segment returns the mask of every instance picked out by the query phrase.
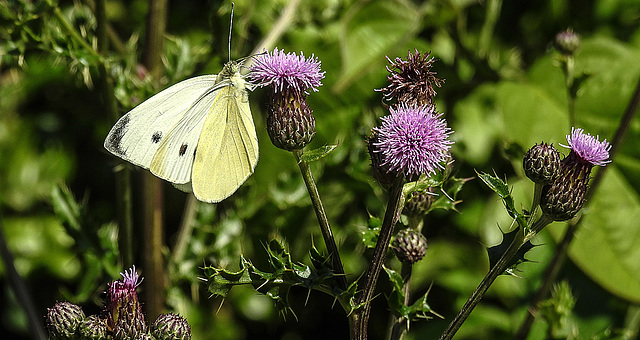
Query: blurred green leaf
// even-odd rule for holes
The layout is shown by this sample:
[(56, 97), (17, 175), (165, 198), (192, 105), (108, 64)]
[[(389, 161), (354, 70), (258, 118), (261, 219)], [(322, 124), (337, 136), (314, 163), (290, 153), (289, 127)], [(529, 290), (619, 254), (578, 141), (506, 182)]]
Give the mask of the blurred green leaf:
[(322, 147), (307, 151), (306, 150), (300, 158), (301, 161), (308, 162), (313, 162), (319, 160), (323, 158), (333, 151), (338, 145), (327, 145)]

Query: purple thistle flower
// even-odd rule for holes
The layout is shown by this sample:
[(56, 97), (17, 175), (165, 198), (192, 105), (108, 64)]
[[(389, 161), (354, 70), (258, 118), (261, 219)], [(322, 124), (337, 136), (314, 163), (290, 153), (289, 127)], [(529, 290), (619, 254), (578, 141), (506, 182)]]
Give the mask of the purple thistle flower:
[(122, 339), (135, 338), (139, 335), (145, 333), (147, 328), (145, 320), (137, 294), (136, 289), (143, 279), (137, 273), (134, 266), (121, 274), (123, 279), (112, 282), (108, 287), (105, 308), (108, 314), (108, 325), (113, 331), (115, 339)]
[(305, 58), (302, 51), (299, 56), (294, 53), (286, 53), (276, 48), (272, 53), (269, 52), (256, 56), (253, 63), (250, 68), (251, 73), (249, 75), (252, 81), (263, 87), (271, 85), (274, 89), (274, 92), (284, 92), (282, 91), (293, 89), (301, 93), (307, 93), (308, 88), (317, 91), (317, 87), (322, 86), (321, 81), (324, 76), (325, 72), (320, 72), (321, 62), (313, 55), (309, 58)]
[(611, 145), (606, 140), (606, 139), (601, 142), (598, 140), (599, 136), (594, 137), (589, 134), (585, 134), (582, 129), (573, 127), (571, 134), (566, 136), (568, 145), (561, 145), (571, 149), (571, 153), (575, 153), (580, 159), (591, 164), (593, 166), (597, 165), (599, 166), (603, 166), (609, 163), (609, 150), (611, 149)]
[(435, 106), (429, 105), (416, 106), (403, 103), (390, 109), (390, 114), (382, 118), (382, 126), (373, 129), (379, 137), (373, 145), (377, 148), (373, 151), (382, 154), (382, 167), (387, 168), (387, 172), (394, 172), (401, 173), (410, 178), (424, 174), (434, 173), (438, 169), (445, 169), (443, 164), (449, 157), (449, 150), (452, 143), (448, 138), (452, 131), (446, 124), (445, 120), (441, 118), (442, 114), (435, 111)]
[(581, 128), (572, 128), (572, 134), (567, 136), (568, 146), (562, 146), (571, 148), (570, 153), (561, 162), (560, 177), (542, 188), (540, 205), (543, 212), (556, 221), (561, 221), (571, 219), (577, 214), (584, 204), (591, 170), (596, 165), (603, 166), (610, 162), (609, 157), (610, 144), (606, 140), (599, 142), (598, 136), (594, 137), (589, 134), (585, 134)]

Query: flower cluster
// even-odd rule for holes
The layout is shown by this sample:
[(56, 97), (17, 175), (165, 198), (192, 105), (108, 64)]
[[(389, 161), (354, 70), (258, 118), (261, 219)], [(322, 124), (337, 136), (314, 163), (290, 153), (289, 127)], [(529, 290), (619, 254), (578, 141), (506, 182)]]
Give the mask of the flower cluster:
[(320, 61), (315, 57), (305, 58), (303, 54), (286, 53), (276, 48), (272, 53), (266, 52), (254, 58), (254, 62), (251, 67), (249, 76), (251, 80), (261, 87), (268, 86), (272, 88), (272, 94), (267, 119), (267, 129), (273, 144), (277, 147), (289, 151), (301, 149), (311, 141), (315, 134), (315, 121), (311, 110), (306, 101), (309, 90), (317, 91), (325, 72), (320, 71)]
[(59, 340), (72, 339), (93, 339), (97, 340), (120, 339), (191, 340), (191, 334), (190, 327), (185, 319), (175, 314), (163, 314), (158, 317), (150, 329), (145, 322), (145, 318), (136, 291), (143, 279), (137, 273), (134, 266), (120, 275), (124, 278), (110, 283), (106, 293), (106, 300), (104, 310), (101, 314), (86, 317), (80, 306), (67, 302), (58, 302), (53, 307), (48, 309), (46, 320), (50, 338)]
[(437, 112), (432, 98), (436, 93), (432, 86), (440, 86), (442, 82), (431, 69), (434, 59), (430, 57), (430, 52), (422, 56), (417, 50), (414, 54), (410, 53), (407, 61), (397, 58), (393, 61), (387, 57), (391, 65), (386, 68), (390, 72), (388, 86), (380, 90), (388, 101), (397, 102), (389, 108), (390, 114), (382, 118), (382, 126), (373, 128), (372, 135), (368, 141), (374, 175), (384, 186), (400, 176), (410, 179), (415, 179), (422, 174), (433, 175), (438, 169), (444, 169), (445, 162), (450, 158), (449, 150), (453, 142), (448, 138), (452, 131), (447, 125), (441, 114)]
[[(599, 142), (599, 136), (592, 136), (579, 128), (572, 128), (571, 134), (566, 136), (568, 145), (563, 147), (571, 148), (569, 154), (559, 162), (554, 152), (548, 148), (554, 148), (545, 144), (535, 146), (525, 155), (524, 165), (527, 176), (535, 182), (545, 178), (541, 191), (540, 204), (543, 213), (556, 221), (568, 220), (575, 216), (582, 207), (585, 201), (585, 196), (591, 171), (594, 166), (604, 166), (610, 162), (609, 158), (610, 144), (605, 140)], [(552, 169), (558, 169), (553, 171), (554, 175), (545, 175)]]

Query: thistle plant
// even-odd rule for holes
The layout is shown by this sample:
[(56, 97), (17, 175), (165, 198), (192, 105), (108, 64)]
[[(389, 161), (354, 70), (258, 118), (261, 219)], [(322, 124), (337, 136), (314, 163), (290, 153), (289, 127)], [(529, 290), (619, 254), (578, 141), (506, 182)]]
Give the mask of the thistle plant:
[(146, 323), (140, 300), (138, 298), (137, 289), (144, 279), (136, 273), (135, 265), (121, 274), (122, 279), (114, 281), (108, 284), (104, 308), (101, 313), (86, 317), (80, 306), (67, 302), (59, 302), (49, 309), (46, 316), (46, 322), (50, 338), (58, 340), (76, 339), (99, 340), (151, 339), (162, 340), (191, 340), (191, 329), (186, 320), (177, 314), (161, 314), (150, 327)]

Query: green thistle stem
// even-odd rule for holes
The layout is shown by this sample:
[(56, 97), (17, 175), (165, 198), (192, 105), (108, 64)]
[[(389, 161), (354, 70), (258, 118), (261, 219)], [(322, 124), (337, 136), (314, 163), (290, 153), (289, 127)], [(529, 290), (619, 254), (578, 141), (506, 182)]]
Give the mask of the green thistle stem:
[(463, 306), (458, 314), (440, 338), (440, 340), (452, 339), (455, 334), (475, 307), (483, 297), (488, 289), (499, 275), (501, 275), (509, 266), (511, 260), (517, 253), (521, 246), (530, 240), (541, 230), (552, 221), (547, 215), (543, 214), (541, 218), (531, 227), (532, 231), (526, 234), (522, 232), (517, 233), (515, 238), (498, 261), (485, 277), (467, 301)]
[(390, 195), (383, 222), (368, 270), (365, 275), (365, 279), (363, 289), (358, 301), (358, 305), (362, 306), (352, 314), (351, 325), (351, 340), (362, 340), (367, 339), (367, 332), (368, 324), (371, 308), (371, 302), (373, 295), (387, 252), (393, 231), (402, 211), (404, 201), (402, 191), (405, 180), (402, 175), (396, 179), (391, 188)]
[(347, 290), (347, 282), (342, 263), (334, 237), (325, 211), (315, 182), (309, 166), (308, 162), (301, 160), (303, 153), (302, 149), (297, 149), (292, 151), (292, 152), (295, 157), (311, 199), (313, 207), (315, 211), (327, 249), (332, 260), (333, 267), (337, 275), (339, 285), (343, 290)]
[[(409, 321), (402, 317), (396, 317), (392, 315), (392, 322), (390, 340), (397, 340), (404, 339), (408, 331), (409, 325)], [(403, 262), (401, 269), (401, 277), (403, 278), (404, 284), (403, 282), (402, 292), (404, 296), (404, 305), (408, 306), (410, 301), (410, 291), (413, 263)]]

